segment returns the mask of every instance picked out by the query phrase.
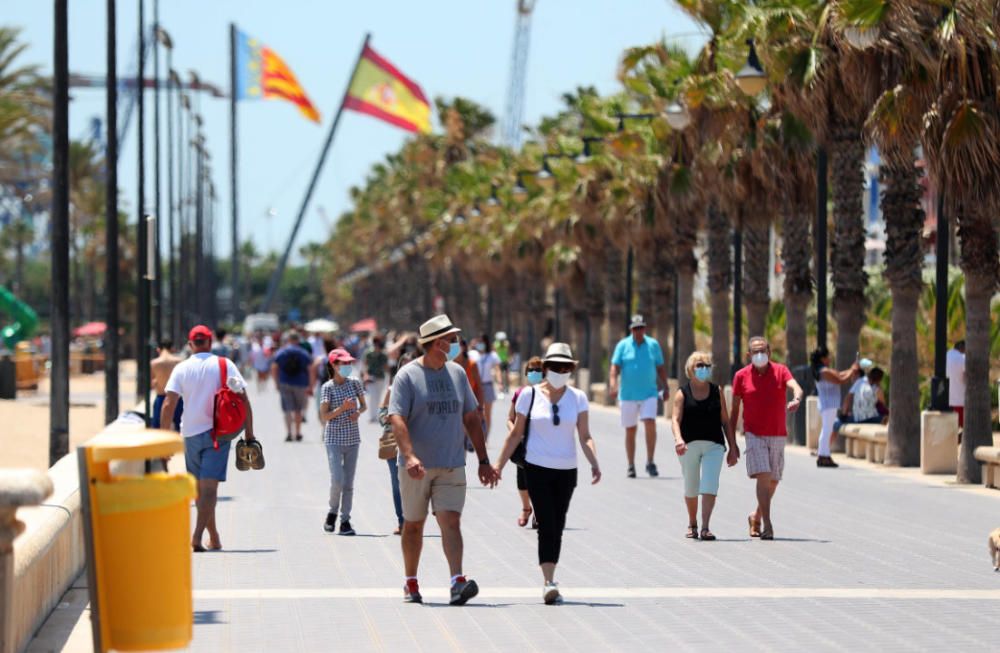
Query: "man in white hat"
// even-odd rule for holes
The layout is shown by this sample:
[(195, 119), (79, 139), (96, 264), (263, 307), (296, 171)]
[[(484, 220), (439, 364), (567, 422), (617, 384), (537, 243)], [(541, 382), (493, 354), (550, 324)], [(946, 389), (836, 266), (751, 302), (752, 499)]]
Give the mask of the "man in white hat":
[(636, 314), (631, 317), (630, 326), (631, 334), (617, 343), (611, 360), (609, 390), (611, 394), (619, 399), (622, 425), (626, 431), (627, 477), (636, 478), (635, 463), (636, 434), (639, 420), (644, 424), (647, 454), (646, 472), (653, 478), (659, 475), (654, 459), (657, 436), (656, 429), (657, 400), (659, 391), (667, 388), (667, 376), (662, 349), (656, 340), (646, 335), (647, 326), (642, 315)]
[(425, 351), (424, 355), (400, 369), (393, 383), (388, 411), (397, 443), (400, 490), (403, 509), (402, 548), (405, 570), (404, 601), (412, 603), (422, 603), (417, 574), (423, 540), (423, 530), (430, 506), (440, 527), (443, 547), (451, 575), (450, 601), (451, 605), (463, 605), (478, 593), (478, 584), (464, 576), (462, 569), (463, 547), (460, 520), (466, 496), (465, 453), (464, 443), (467, 431), (479, 460), (478, 475), (484, 486), (495, 487), (498, 477), (489, 460), (478, 405), (464, 369), (451, 361), (460, 353), (459, 332), (447, 315), (438, 315), (419, 326), (419, 342)]

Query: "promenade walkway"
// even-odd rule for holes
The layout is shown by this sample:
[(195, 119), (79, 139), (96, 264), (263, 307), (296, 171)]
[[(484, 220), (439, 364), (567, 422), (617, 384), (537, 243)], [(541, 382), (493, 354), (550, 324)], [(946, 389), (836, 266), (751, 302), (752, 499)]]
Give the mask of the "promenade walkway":
[[(464, 608), (447, 606), (448, 574), (435, 527), (429, 521), (420, 576), (426, 605), (406, 605), (401, 600), (402, 568), (386, 464), (376, 458), (377, 429), (362, 417), (363, 440), (352, 522), (359, 536), (343, 537), (322, 532), (328, 489), (327, 465), (314, 412), (310, 414), (303, 443), (287, 443), (274, 389), (254, 397), (257, 431), (266, 448), (267, 470), (257, 473), (230, 471), (218, 514), (225, 551), (194, 556), (195, 612), (193, 651), (350, 651), (761, 650), (994, 650), (1000, 640), (1000, 578), (988, 560), (987, 533), (1000, 524), (1000, 492), (975, 491), (857, 467), (821, 470), (802, 448), (788, 448), (786, 476), (775, 499), (775, 542), (750, 540), (745, 517), (753, 505), (753, 486), (742, 463), (724, 471), (713, 527), (718, 542), (686, 541), (680, 471), (665, 422), (660, 421), (660, 478), (627, 479), (617, 411), (593, 406), (591, 419), (605, 478), (593, 487), (583, 477), (574, 497), (558, 573), (566, 603), (561, 606), (542, 606), (540, 576), (535, 563), (535, 532), (515, 526), (519, 509), (512, 466), (498, 489), (471, 489), (464, 514), (465, 572), (480, 583), (481, 594)], [(503, 437), (498, 424), (489, 445), (494, 458)], [(506, 401), (496, 404), (497, 424)]]

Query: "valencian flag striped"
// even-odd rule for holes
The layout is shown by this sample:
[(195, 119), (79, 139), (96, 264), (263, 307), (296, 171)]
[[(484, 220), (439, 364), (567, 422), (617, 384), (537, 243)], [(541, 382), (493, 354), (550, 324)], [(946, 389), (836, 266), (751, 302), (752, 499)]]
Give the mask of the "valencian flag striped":
[(344, 104), (345, 108), (370, 115), (412, 132), (429, 133), (431, 129), (429, 104), (420, 87), (366, 44), (354, 74)]
[(236, 81), (236, 90), (235, 99), (240, 100), (244, 99), (277, 98), (288, 100), (296, 105), (305, 117), (315, 122), (320, 123), (320, 115), (305, 93), (302, 87), (288, 66), (274, 51), (241, 31), (236, 32), (236, 59), (235, 63)]

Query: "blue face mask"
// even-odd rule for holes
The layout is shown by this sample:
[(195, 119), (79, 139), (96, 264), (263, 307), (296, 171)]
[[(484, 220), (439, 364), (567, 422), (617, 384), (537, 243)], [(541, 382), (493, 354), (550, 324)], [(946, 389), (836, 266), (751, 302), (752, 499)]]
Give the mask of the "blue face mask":
[(700, 367), (695, 369), (695, 377), (699, 380), (705, 382), (709, 381), (712, 372), (711, 368)]
[(535, 370), (528, 372), (526, 376), (527, 380), (530, 385), (536, 385), (543, 380), (543, 372)]
[(461, 352), (461, 346), (459, 342), (453, 342), (449, 344), (449, 349), (447, 355), (447, 360), (451, 361), (455, 359)]
[(339, 373), (344, 377), (350, 377), (353, 373), (353, 365), (341, 365), (339, 368)]

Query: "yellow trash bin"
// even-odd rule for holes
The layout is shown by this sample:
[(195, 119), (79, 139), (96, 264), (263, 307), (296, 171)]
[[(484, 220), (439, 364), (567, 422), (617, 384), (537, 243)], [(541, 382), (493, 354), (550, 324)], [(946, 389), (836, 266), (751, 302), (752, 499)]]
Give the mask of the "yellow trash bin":
[(85, 521), (95, 651), (120, 650), (153, 650), (182, 648), (190, 643), (193, 623), (190, 533), (190, 501), (196, 494), (195, 480), (191, 475), (157, 473), (138, 476), (115, 476), (111, 474), (111, 461), (159, 458), (183, 451), (183, 440), (174, 432), (143, 429), (140, 424), (138, 429), (110, 427), (80, 449), (81, 476), (86, 473)]

